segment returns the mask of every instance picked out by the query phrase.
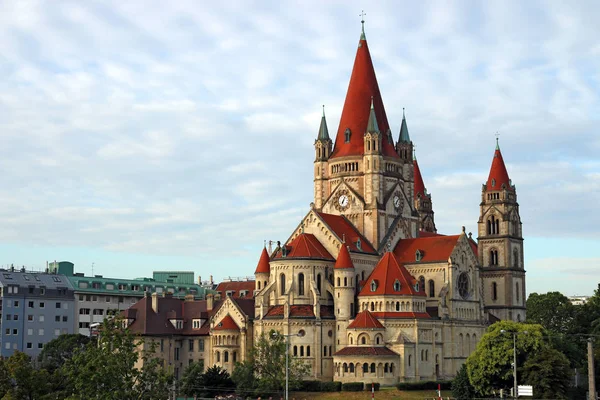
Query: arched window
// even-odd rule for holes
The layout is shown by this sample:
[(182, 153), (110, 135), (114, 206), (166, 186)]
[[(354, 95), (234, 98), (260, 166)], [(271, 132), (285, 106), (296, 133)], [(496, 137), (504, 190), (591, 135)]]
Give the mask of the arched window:
[(393, 375), (394, 369), (394, 363), (391, 363), (390, 366), (390, 373), (392, 373)]
[(293, 346), (293, 356), (297, 356), (298, 354), (298, 348), (295, 344), (295, 346)]
[(224, 354), (224, 361), (225, 363), (229, 362), (229, 355), (228, 351), (225, 351)]
[(343, 372), (346, 373), (348, 372), (348, 365), (347, 363), (343, 363)]
[(514, 249), (513, 252), (513, 266), (514, 268), (518, 268), (519, 266), (519, 254), (517, 249)]
[(298, 293), (301, 297), (302, 296), (305, 294), (304, 289), (304, 274), (302, 273), (300, 273), (298, 277)]
[(350, 142), (351, 132), (349, 128), (346, 128), (345, 133), (345, 143), (349, 143)]
[(492, 300), (497, 300), (497, 284), (496, 282), (492, 282)]
[(344, 277), (344, 287), (348, 286), (348, 284), (347, 277)]
[(259, 291), (261, 288), (261, 281), (257, 281), (258, 289)]
[(264, 281), (263, 286), (264, 289), (267, 285), (267, 281)]
[(216, 354), (216, 362), (218, 362), (219, 364), (220, 360), (220, 352), (217, 351)]
[(459, 345), (460, 347), (459, 349), (459, 353), (462, 357), (465, 354), (464, 349), (464, 340), (462, 332), (460, 335), (459, 333)]
[(410, 368), (412, 360), (412, 355), (409, 355), (408, 358), (408, 365)]
[(355, 368), (353, 363), (352, 362), (349, 366), (350, 373), (354, 373), (355, 372)]
[(421, 350), (421, 361), (424, 361), (425, 360), (424, 353), (425, 355), (425, 351), (423, 350)]
[(282, 273), (280, 276), (280, 295), (284, 295), (285, 294), (286, 284), (286, 278), (284, 274)]
[(388, 373), (389, 369), (389, 365), (390, 364), (386, 363), (384, 365), (384, 373)]
[(428, 361), (428, 350), (426, 350), (425, 353), (425, 361)]
[(371, 310), (372, 312), (375, 311), (375, 306), (374, 302), (371, 302)]
[(321, 292), (321, 274), (317, 274), (317, 288), (319, 292), (320, 294)]
[(232, 355), (233, 361), (233, 363), (236, 363), (237, 361), (237, 353), (235, 350)]
[(300, 346), (300, 357), (304, 357), (304, 346)]
[(393, 287), (394, 291), (399, 292), (401, 288), (401, 285), (398, 279), (396, 279), (393, 285)]
[(372, 280), (371, 283), (370, 287), (371, 291), (371, 292), (375, 292), (377, 288), (377, 284), (375, 280)]
[(363, 373), (368, 373), (369, 369), (369, 367), (367, 363), (363, 363)]
[(327, 346), (323, 346), (323, 356), (326, 357), (327, 355)]
[(433, 280), (429, 280), (429, 297), (433, 298), (434, 296), (435, 298), (435, 282)]
[(339, 276), (337, 279), (337, 286), (340, 287), (341, 285), (341, 279)]
[(492, 216), (488, 218), (487, 223), (487, 233), (490, 235), (494, 234), (498, 234), (500, 233), (499, 224), (499, 219), (492, 215)]
[(310, 357), (310, 346), (307, 346), (306, 352), (306, 356), (309, 357)]
[(424, 276), (420, 276), (419, 279), (419, 290), (420, 292), (424, 292), (425, 290), (425, 280)]
[(364, 335), (361, 339), (361, 344), (364, 345), (366, 344), (366, 338)]
[(370, 371), (371, 373), (375, 373), (376, 371), (376, 367), (375, 363), (371, 363), (370, 367)]
[(516, 289), (516, 301), (518, 305), (520, 302), (520, 295), (519, 286), (519, 282), (517, 282), (515, 283)]
[(396, 311), (400, 311), (400, 303), (398, 300), (395, 305), (396, 309)]
[(494, 265), (492, 266), (498, 265), (498, 251), (494, 249), (490, 250), (490, 265)]

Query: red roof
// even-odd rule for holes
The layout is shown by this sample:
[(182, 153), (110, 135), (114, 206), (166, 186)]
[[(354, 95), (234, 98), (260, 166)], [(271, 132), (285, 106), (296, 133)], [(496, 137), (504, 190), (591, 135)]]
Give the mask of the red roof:
[(428, 312), (372, 312), (373, 316), (383, 319), (421, 319), (428, 318), (426, 319), (432, 318)]
[(488, 179), (486, 184), (487, 190), (503, 190), (503, 185), (507, 190), (512, 191), (512, 186), (510, 182), (509, 176), (505, 166), (501, 152), (499, 146), (497, 146), (494, 155)]
[[(315, 318), (314, 310), (312, 305), (290, 305), (290, 318)], [(284, 305), (277, 305), (269, 308), (268, 312), (263, 316), (266, 318), (283, 318), (284, 312)], [(330, 318), (334, 317), (333, 310), (331, 306), (325, 306), (321, 305), (320, 308), (321, 318)]]
[[(345, 240), (345, 244), (349, 246), (349, 250), (353, 252), (372, 253), (377, 253), (372, 245), (356, 228), (351, 222), (341, 215), (328, 214), (320, 212), (316, 212), (330, 229), (333, 231), (340, 240)], [(358, 239), (360, 239), (361, 245), (360, 250), (357, 246)]]
[[(368, 278), (364, 286), (358, 296), (393, 295), (426, 296), (424, 292), (420, 292), (415, 289), (416, 279), (410, 275), (404, 266), (399, 263), (394, 254), (390, 252), (386, 252), (378, 263), (373, 271)], [(394, 285), (397, 280), (400, 284), (399, 291), (394, 290)], [(375, 290), (372, 292), (372, 282), (375, 282)]]
[(414, 239), (401, 239), (394, 250), (394, 253), (400, 263), (407, 264), (416, 263), (416, 253), (418, 249), (421, 253), (421, 258), (420, 262), (438, 262), (447, 261), (456, 245), (460, 235), (453, 235), (451, 236), (438, 236), (422, 237)]
[(270, 272), (269, 255), (266, 249), (267, 248), (263, 248), (258, 264), (255, 271), (255, 274), (261, 273), (265, 273), (269, 274)]
[[(323, 246), (313, 234), (303, 233), (292, 240), (292, 242), (285, 246), (287, 253), (285, 258), (301, 258), (322, 259), (334, 261), (333, 257)], [(275, 255), (274, 259), (279, 259), (284, 258), (280, 249)]]
[(477, 255), (478, 257), (478, 246), (476, 242), (471, 238), (468, 239), (468, 240), (471, 247), (476, 257)]
[(385, 329), (383, 325), (367, 310), (365, 310), (356, 315), (356, 316), (352, 323), (349, 324), (348, 329)]
[(425, 187), (423, 179), (416, 159), (413, 160), (414, 172), (414, 197), (416, 200), (420, 193), (421, 197), (421, 198), (425, 197)]
[[(366, 39), (361, 39), (358, 48), (342, 113), (333, 151), (331, 158), (364, 154), (364, 141), (363, 137), (367, 128), (372, 97), (378, 126), (382, 137), (382, 152), (383, 156), (398, 157), (393, 144), (388, 141), (387, 134), (389, 126), (371, 58)], [(345, 129), (350, 129), (351, 134), (349, 143), (345, 143)]]
[(334, 356), (362, 356), (360, 355), (369, 356), (398, 356), (398, 354), (386, 347), (370, 347), (358, 346), (356, 347), (346, 347), (335, 353), (334, 352)]
[(234, 330), (239, 331), (240, 329), (236, 322), (234, 321), (232, 317), (228, 314), (217, 324), (215, 325), (214, 330)]
[(247, 293), (244, 297), (252, 297), (255, 287), (255, 280), (248, 280), (246, 281), (235, 281), (221, 282), (215, 290), (221, 294), (224, 298), (230, 290), (233, 298), (240, 298), (240, 292), (246, 291)]
[(445, 236), (445, 235), (434, 232), (424, 231), (419, 231), (418, 233), (418, 237), (432, 237), (441, 236)]
[(348, 248), (349, 247), (344, 244), (343, 244), (338, 254), (338, 257), (334, 266), (334, 269), (352, 269), (355, 267), (354, 266), (349, 253)]

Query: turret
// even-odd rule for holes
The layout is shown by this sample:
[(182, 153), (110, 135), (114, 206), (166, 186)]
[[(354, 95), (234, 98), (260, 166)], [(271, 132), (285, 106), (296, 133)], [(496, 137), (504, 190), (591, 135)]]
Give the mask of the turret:
[(266, 287), (269, 281), (270, 275), (270, 258), (265, 245), (263, 249), (256, 268), (255, 273), (255, 290), (260, 291)]
[(396, 145), (396, 150), (401, 160), (406, 164), (410, 164), (413, 160), (412, 156), (413, 154), (413, 144), (410, 138), (405, 115), (404, 108), (403, 109), (403, 116), (398, 141)]
[(332, 149), (332, 142), (329, 136), (329, 134), (323, 105), (323, 112), (317, 138), (315, 141), (314, 183), (314, 190), (315, 206), (320, 209), (324, 200), (328, 196), (325, 192), (327, 179), (329, 178), (328, 164), (328, 160), (331, 155)]
[(334, 301), (335, 313), (339, 329), (337, 336), (340, 340), (338, 348), (343, 348), (346, 344), (346, 336), (345, 329), (348, 324), (350, 319), (354, 318), (355, 312), (355, 268), (353, 263), (347, 246), (342, 243), (334, 268), (334, 293), (335, 291)]
[(437, 231), (434, 220), (434, 213), (432, 205), (431, 195), (427, 192), (420, 170), (415, 154), (413, 157), (414, 181), (414, 200), (415, 208), (419, 215), (419, 231), (426, 232), (436, 233)]

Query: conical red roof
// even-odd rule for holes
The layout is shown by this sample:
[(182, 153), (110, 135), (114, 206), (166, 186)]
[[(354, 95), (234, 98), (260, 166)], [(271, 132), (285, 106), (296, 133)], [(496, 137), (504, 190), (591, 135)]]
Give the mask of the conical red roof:
[(353, 269), (354, 267), (353, 263), (350, 256), (349, 251), (346, 245), (344, 244), (343, 244), (338, 254), (338, 257), (334, 266), (334, 269)]
[[(367, 129), (372, 98), (378, 126), (382, 137), (382, 154), (385, 156), (398, 157), (393, 144), (388, 139), (389, 126), (366, 39), (361, 37), (354, 64), (336, 138), (333, 152), (330, 158), (364, 154), (364, 141), (363, 136)], [(349, 128), (351, 133), (349, 143), (345, 143), (346, 136), (344, 132)]]
[[(424, 291), (417, 291), (415, 288), (417, 281), (408, 271), (404, 266), (399, 263), (394, 254), (390, 252), (386, 252), (378, 263), (373, 271), (368, 278), (358, 296), (394, 295), (425, 296)], [(394, 284), (398, 281), (400, 284), (399, 290), (395, 290)], [(375, 285), (371, 284), (375, 281)]]
[(367, 310), (365, 310), (357, 314), (355, 318), (351, 324), (349, 324), (348, 329), (385, 329), (384, 327), (376, 317)]
[(506, 167), (504, 163), (502, 155), (499, 146), (497, 145), (495, 150), (493, 159), (488, 179), (486, 184), (487, 190), (503, 190), (503, 184), (506, 189), (511, 191), (513, 190)]
[(258, 264), (255, 271), (255, 274), (261, 273), (265, 273), (269, 274), (270, 272), (269, 256), (267, 251), (266, 248), (263, 248)]
[(413, 160), (414, 172), (414, 198), (416, 199), (419, 194), (421, 195), (421, 198), (425, 197), (425, 187), (424, 183), (416, 158)]

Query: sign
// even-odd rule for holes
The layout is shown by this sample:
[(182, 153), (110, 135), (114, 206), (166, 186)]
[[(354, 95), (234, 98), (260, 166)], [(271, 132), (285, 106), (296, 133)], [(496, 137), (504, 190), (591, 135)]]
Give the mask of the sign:
[(517, 392), (518, 396), (533, 396), (533, 387), (529, 385), (519, 385), (518, 388)]

